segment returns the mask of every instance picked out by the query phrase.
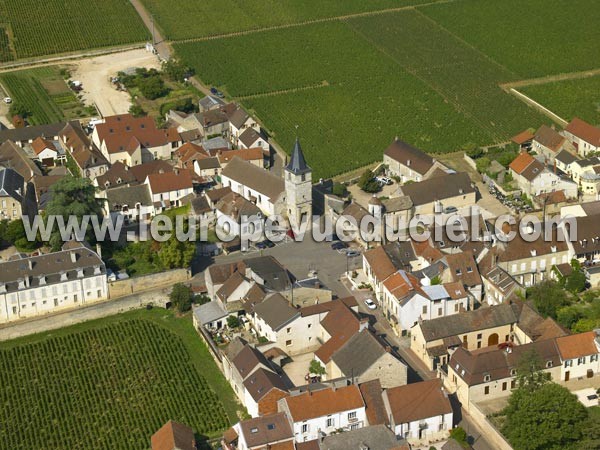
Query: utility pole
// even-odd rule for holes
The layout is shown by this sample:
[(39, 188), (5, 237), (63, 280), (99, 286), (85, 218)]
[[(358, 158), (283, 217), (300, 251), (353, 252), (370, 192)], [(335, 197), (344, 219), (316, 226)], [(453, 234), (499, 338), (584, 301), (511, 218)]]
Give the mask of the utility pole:
[(153, 48), (156, 44), (155, 35), (155, 30), (154, 19), (153, 15), (150, 15), (151, 24), (152, 42)]

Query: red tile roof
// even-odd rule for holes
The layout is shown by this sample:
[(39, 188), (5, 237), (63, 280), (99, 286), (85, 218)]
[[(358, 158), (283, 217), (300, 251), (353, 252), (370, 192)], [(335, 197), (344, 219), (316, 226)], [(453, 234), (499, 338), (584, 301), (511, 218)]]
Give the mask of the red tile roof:
[(388, 399), (391, 411), (395, 424), (399, 424), (408, 423), (446, 414), (452, 413), (452, 408), (449, 400), (443, 390), (440, 378), (431, 380), (409, 384), (389, 389), (385, 393)]
[(34, 152), (38, 155), (44, 150), (47, 148), (56, 151), (56, 149), (52, 142), (42, 138), (43, 137), (38, 137), (33, 141), (31, 145)]
[[(345, 344), (360, 328), (360, 320), (352, 310), (343, 302), (336, 301), (335, 306), (327, 315), (321, 323), (322, 326), (331, 337), (315, 352), (315, 356), (320, 359), (323, 363), (327, 363), (335, 352)], [(333, 305), (333, 302), (328, 303)]]
[(182, 169), (177, 172), (164, 173), (156, 173), (148, 175), (148, 179), (151, 190), (153, 194), (171, 192), (179, 190), (190, 189), (193, 187), (191, 172), (186, 169)]
[(568, 125), (565, 130), (585, 141), (597, 147), (600, 146), (600, 128), (595, 127), (580, 119), (575, 117)]
[(511, 138), (511, 141), (519, 145), (520, 145), (527, 142), (532, 140), (534, 138), (534, 134), (529, 130), (525, 130), (520, 133), (516, 135)]
[(596, 336), (594, 331), (582, 333), (556, 338), (556, 342), (560, 355), (563, 360), (569, 359), (573, 359), (600, 353), (595, 343)]
[(123, 115), (110, 116), (105, 118), (105, 123), (96, 125), (96, 132), (101, 142), (104, 141), (109, 153), (117, 153), (125, 151), (130, 152), (134, 150), (138, 145), (147, 148), (162, 146), (179, 140), (179, 134), (174, 128), (168, 129), (157, 129), (154, 120), (150, 117), (146, 117), (136, 118), (129, 114), (121, 114)]
[(308, 391), (299, 395), (288, 397), (284, 400), (287, 404), (291, 417), (294, 422), (299, 422), (310, 419), (351, 410), (358, 409), (365, 406), (363, 399), (358, 386), (354, 385), (350, 385), (335, 389), (331, 388), (315, 391)]
[(151, 437), (152, 450), (195, 450), (195, 440), (193, 430), (189, 427), (183, 424), (170, 420)]
[(511, 162), (509, 166), (515, 173), (520, 174), (535, 160), (533, 156), (526, 152), (522, 152)]

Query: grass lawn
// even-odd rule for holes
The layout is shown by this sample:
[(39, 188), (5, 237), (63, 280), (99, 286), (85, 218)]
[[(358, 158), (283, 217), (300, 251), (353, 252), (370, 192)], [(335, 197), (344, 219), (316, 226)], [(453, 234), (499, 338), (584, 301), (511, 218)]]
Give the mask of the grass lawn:
[(14, 102), (25, 106), (32, 115), (27, 120), (34, 125), (52, 123), (84, 117), (92, 116), (96, 114), (95, 108), (85, 106), (68, 86), (64, 76), (66, 69), (59, 66), (48, 66), (44, 67), (8, 72), (0, 74), (0, 82)]
[(596, 125), (600, 125), (600, 76), (586, 78), (553, 82), (548, 84), (534, 85), (517, 89), (568, 121), (574, 117), (578, 117), (591, 123)]
[(29, 450), (33, 448), (72, 449), (143, 449), (149, 447), (150, 436), (170, 418), (191, 425), (197, 434), (212, 437), (216, 436), (236, 420), (239, 407), (232, 391), (211, 357), (208, 350), (193, 328), (190, 315), (177, 319), (171, 311), (155, 308), (151, 311), (138, 310), (42, 334), (0, 343), (0, 413), (8, 427), (0, 427), (0, 449), (18, 449)]
[[(92, 3), (85, 0), (0, 0), (0, 22), (5, 28), (11, 44), (6, 43), (6, 38), (0, 37), (0, 56), (10, 52), (17, 58), (24, 58), (140, 42), (149, 38), (149, 33), (139, 16), (129, 1), (121, 0), (104, 0)], [(5, 60), (10, 58), (2, 56)]]

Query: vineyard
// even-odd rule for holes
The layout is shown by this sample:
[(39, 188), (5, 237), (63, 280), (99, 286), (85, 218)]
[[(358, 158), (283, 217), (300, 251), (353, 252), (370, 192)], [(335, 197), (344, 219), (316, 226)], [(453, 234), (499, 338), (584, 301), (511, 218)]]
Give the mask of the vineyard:
[[(505, 141), (519, 130), (544, 123), (547, 119), (503, 91), (497, 84), (516, 79), (513, 74), (498, 66), (418, 12), (411, 10), (278, 30), (201, 42), (175, 44), (176, 52), (196, 68), (197, 73), (206, 83), (219, 86), (254, 112), (274, 138), (286, 149), (291, 148), (298, 124), (309, 164), (315, 169), (315, 178), (326, 177), (345, 172), (380, 159), (383, 151), (396, 136), (433, 153), (443, 153), (473, 146)], [(273, 95), (264, 95), (285, 90), (289, 92)]]
[(463, 0), (420, 8), (419, 10), (448, 30), (461, 38), (495, 61), (504, 66), (522, 78), (530, 78), (561, 73), (566, 73), (599, 68), (598, 56), (600, 52), (600, 8), (597, 0), (573, 0), (566, 2), (562, 0)]
[(536, 85), (520, 88), (518, 90), (546, 107), (566, 120), (569, 121), (576, 116), (593, 124), (600, 125), (600, 76), (595, 76), (587, 78), (561, 81), (545, 84)]
[(81, 102), (67, 84), (60, 67), (56, 66), (47, 66), (47, 67), (8, 72), (0, 74), (0, 82), (9, 96), (17, 103), (26, 107), (30, 114), (27, 119), (32, 125), (52, 123), (93, 115), (95, 111), (89, 111)]
[(14, 59), (10, 45), (10, 41), (6, 29), (0, 26), (0, 62), (6, 62), (10, 61)]
[(235, 410), (226, 412), (223, 402), (232, 403), (232, 393), (192, 328), (191, 321), (185, 321), (183, 336), (181, 322), (186, 319), (176, 319), (165, 311), (139, 311), (54, 332), (44, 335), (0, 344), (0, 414), (4, 426), (0, 427), (0, 449), (128, 449), (148, 448), (151, 435), (169, 419), (189, 424), (197, 433), (213, 436), (224, 430), (235, 416)]
[(235, 0), (215, 0), (179, 2), (175, 5), (169, 0), (142, 0), (146, 7), (155, 17), (166, 38), (176, 40), (215, 35), (304, 22), (353, 14), (428, 3), (432, 0), (299, 0), (244, 0), (243, 2)]
[[(85, 0), (46, 0), (42, 2), (38, 0), (0, 0), (0, 23), (9, 25), (13, 36), (13, 45), (17, 59), (94, 48), (141, 42), (148, 38), (148, 33), (141, 19), (129, 1), (125, 0), (104, 0), (92, 3)], [(8, 46), (0, 34), (0, 55), (6, 54)]]

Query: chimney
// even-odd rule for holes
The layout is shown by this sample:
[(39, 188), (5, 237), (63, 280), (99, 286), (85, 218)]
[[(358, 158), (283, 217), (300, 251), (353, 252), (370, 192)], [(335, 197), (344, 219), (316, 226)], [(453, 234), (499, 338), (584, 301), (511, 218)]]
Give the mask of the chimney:
[(100, 258), (102, 258), (102, 254), (101, 247), (99, 243), (97, 243), (96, 246), (96, 252)]
[(410, 167), (411, 163), (411, 161), (409, 158), (406, 163), (406, 166), (409, 167)]
[(320, 283), (317, 279), (317, 281), (315, 281), (314, 286), (315, 289), (320, 289), (321, 287)]
[(391, 346), (387, 345), (386, 347), (385, 345), (385, 350), (387, 353), (391, 353)]
[(555, 158), (553, 165), (553, 171), (555, 175), (557, 172), (557, 165), (556, 160)]
[(71, 253), (70, 251), (70, 255), (71, 261), (72, 263), (76, 263), (78, 258), (78, 256), (76, 252), (72, 251)]
[(369, 319), (365, 317), (365, 318), (360, 319), (359, 330), (359, 332), (364, 330), (368, 328), (369, 323)]
[(30, 257), (28, 260), (28, 264), (29, 270), (32, 270), (34, 265), (33, 261)]

